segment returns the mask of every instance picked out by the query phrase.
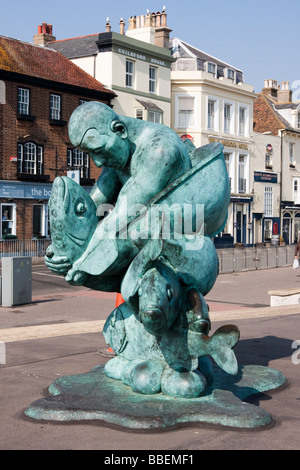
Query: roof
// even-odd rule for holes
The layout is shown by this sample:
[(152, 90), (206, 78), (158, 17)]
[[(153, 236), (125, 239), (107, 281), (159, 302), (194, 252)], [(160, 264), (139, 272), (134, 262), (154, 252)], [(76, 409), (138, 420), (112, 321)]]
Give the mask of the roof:
[(71, 59), (80, 57), (84, 57), (92, 55), (96, 55), (98, 51), (98, 46), (95, 44), (98, 39), (98, 34), (93, 34), (91, 35), (83, 36), (79, 37), (60, 40), (54, 41), (47, 43), (47, 47), (55, 50), (59, 52), (65, 56)]
[(107, 89), (99, 82), (73, 63), (66, 57), (54, 50), (41, 46), (33, 45), (16, 39), (0, 36), (0, 73), (3, 71), (11, 72), (27, 76), (56, 82), (114, 95), (112, 91)]
[(154, 103), (150, 101), (146, 100), (140, 100), (142, 99), (135, 98), (137, 102), (138, 102), (146, 109), (150, 111), (153, 111), (162, 112), (162, 109), (160, 108)]
[(227, 68), (233, 69), (236, 73), (236, 78), (237, 82), (243, 82), (243, 71), (225, 62), (220, 60), (209, 54), (185, 42), (178, 38), (175, 38), (170, 41), (172, 55), (179, 58), (186, 57), (193, 57), (197, 59), (198, 65), (198, 70), (204, 70), (204, 63), (209, 61), (215, 63), (218, 69), (218, 79), (220, 76), (224, 76), (224, 69)]
[[(258, 132), (265, 132), (269, 130), (268, 126), (273, 125), (272, 129), (276, 131), (274, 135), (277, 135), (278, 131), (284, 129), (291, 132), (295, 133), (300, 134), (300, 131), (291, 125), (282, 115), (278, 110), (283, 108), (283, 104), (274, 104), (274, 102), (269, 95), (267, 95), (263, 92), (258, 95), (255, 101), (254, 106), (254, 114), (255, 130)], [(264, 103), (268, 108), (267, 114), (265, 114), (264, 110), (259, 106), (259, 102)], [(290, 108), (292, 103), (288, 103)]]

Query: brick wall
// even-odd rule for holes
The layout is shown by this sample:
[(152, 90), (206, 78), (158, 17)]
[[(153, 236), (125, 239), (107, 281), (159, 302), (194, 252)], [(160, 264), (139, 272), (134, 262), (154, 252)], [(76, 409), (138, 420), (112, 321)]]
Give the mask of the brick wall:
[[(82, 94), (68, 91), (64, 88), (60, 92), (59, 88), (51, 89), (49, 84), (42, 86), (10, 80), (6, 80), (6, 104), (0, 104), (0, 180), (7, 180), (11, 182), (18, 181), (17, 162), (10, 161), (11, 156), (17, 157), (17, 143), (33, 142), (43, 146), (44, 166), (44, 175), (49, 175), (49, 179), (42, 181), (31, 179), (26, 181), (52, 183), (56, 176), (66, 175), (67, 167), (67, 148), (73, 148), (70, 142), (68, 134), (68, 121), (75, 108), (79, 106), (79, 99), (91, 100), (90, 89), (84, 97), (84, 89)], [(33, 235), (33, 204), (47, 204), (48, 200), (6, 198), (0, 198), (0, 204), (16, 204), (16, 234), (18, 239), (31, 239)], [(17, 113), (18, 86), (30, 89), (30, 115), (36, 118), (33, 120), (19, 119)], [(49, 118), (50, 100), (50, 93), (60, 94), (62, 102), (62, 121), (65, 121), (64, 125), (52, 125)], [(91, 160), (90, 169), (90, 178), (95, 180), (99, 177), (101, 170), (94, 165)]]
[[(61, 93), (56, 90), (32, 86), (26, 86), (30, 91), (30, 114), (36, 118), (35, 121), (29, 121), (17, 118), (17, 100), (18, 86), (25, 86), (21, 83), (11, 82), (6, 81), (7, 104), (2, 106), (4, 110), (3, 117), (3, 148), (1, 152), (1, 160), (0, 173), (1, 179), (17, 180), (17, 164), (10, 162), (10, 156), (17, 156), (17, 143), (24, 143), (31, 141), (38, 145), (42, 145), (44, 149), (44, 173), (50, 176), (49, 182), (53, 182), (55, 176), (66, 174), (67, 162), (67, 148), (73, 148), (69, 141), (68, 130), (68, 122), (71, 115), (74, 110), (79, 104), (79, 98), (84, 99), (84, 96), (67, 93)], [(49, 111), (50, 93), (61, 95), (62, 103), (62, 120), (66, 122), (64, 126), (50, 124), (49, 117)], [(99, 175), (99, 170), (91, 163), (90, 172), (90, 178), (96, 179)], [(54, 168), (63, 168), (63, 171), (58, 171)]]

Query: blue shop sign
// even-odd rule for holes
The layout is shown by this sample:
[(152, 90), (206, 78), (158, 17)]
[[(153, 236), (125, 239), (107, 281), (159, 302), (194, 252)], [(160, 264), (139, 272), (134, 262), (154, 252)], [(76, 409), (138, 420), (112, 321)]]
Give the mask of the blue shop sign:
[[(23, 183), (11, 181), (0, 181), (0, 198), (25, 199), (50, 200), (49, 199), (51, 195), (52, 187), (52, 183), (45, 184), (41, 183)], [(89, 194), (92, 188), (88, 187), (82, 186)]]
[(0, 198), (30, 199), (44, 199), (48, 200), (50, 198), (52, 189), (52, 184), (30, 183), (23, 183), (7, 181), (0, 181)]
[(277, 183), (278, 181), (278, 177), (277, 173), (265, 172), (254, 171), (254, 181), (256, 182), (260, 182)]

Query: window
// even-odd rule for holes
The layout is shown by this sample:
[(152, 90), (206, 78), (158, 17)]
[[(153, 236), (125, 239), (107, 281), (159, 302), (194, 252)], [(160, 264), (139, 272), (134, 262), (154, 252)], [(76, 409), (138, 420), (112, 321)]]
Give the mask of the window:
[(300, 178), (295, 178), (293, 181), (293, 195), (294, 203), (296, 204), (300, 204), (300, 188), (299, 184), (300, 182)]
[(152, 93), (156, 93), (156, 68), (150, 66), (149, 69), (149, 92)]
[(299, 130), (300, 128), (300, 111), (297, 115), (297, 126)]
[(1, 204), (1, 236), (2, 238), (8, 235), (16, 235), (16, 205), (14, 204)]
[(134, 62), (129, 60), (126, 60), (126, 87), (133, 88), (134, 84)]
[(60, 95), (50, 94), (50, 119), (55, 120), (61, 120), (61, 97)]
[(29, 89), (19, 87), (18, 90), (18, 114), (26, 115), (30, 115), (29, 114), (30, 94)]
[(265, 187), (264, 196), (264, 211), (265, 217), (268, 217), (273, 216), (273, 187), (269, 186), (267, 186)]
[(224, 132), (231, 132), (231, 125), (232, 115), (231, 117), (232, 111), (232, 106), (229, 104), (224, 104)]
[(43, 147), (32, 142), (28, 142), (24, 144), (18, 144), (18, 150), (17, 154), (18, 160), (18, 173), (22, 173), (36, 175), (42, 175), (44, 171), (43, 166)]
[(213, 74), (214, 78), (216, 75), (216, 64), (212, 63), (213, 62), (208, 62), (207, 67), (207, 71), (212, 74)]
[(194, 97), (187, 96), (185, 97), (178, 97), (178, 127), (187, 128), (193, 127), (194, 125), (194, 101), (195, 101)]
[(238, 192), (241, 193), (246, 193), (246, 184), (245, 171), (246, 157), (243, 155), (239, 155), (239, 177)]
[(135, 111), (135, 115), (136, 119), (144, 120), (143, 119), (143, 109), (141, 108), (137, 108)]
[(289, 160), (290, 166), (295, 166), (295, 144), (290, 142), (289, 145)]
[(75, 170), (79, 170), (80, 174), (80, 177), (83, 178), (88, 179), (89, 177), (89, 155), (83, 152), (78, 149), (74, 148), (75, 149), (68, 149), (67, 152), (67, 165), (70, 169)]
[(270, 153), (266, 153), (265, 156), (265, 168), (269, 169), (272, 168), (272, 157)]
[(227, 78), (230, 79), (234, 80), (235, 78), (235, 70), (229, 68), (227, 71)]
[(265, 218), (264, 223), (264, 241), (268, 241), (271, 240), (272, 236), (272, 220), (266, 220)]
[(239, 110), (239, 134), (245, 136), (246, 134), (246, 108), (242, 107), (240, 107)]
[(32, 222), (33, 220), (33, 225), (32, 229), (33, 237), (47, 236), (47, 225), (48, 227), (47, 218), (47, 205), (41, 204), (34, 204), (33, 207), (33, 215)]
[(212, 100), (208, 100), (208, 129), (210, 129), (214, 130), (215, 128), (215, 106), (216, 102)]
[(149, 111), (148, 114), (148, 121), (157, 123), (161, 123), (161, 113), (153, 111)]
[(228, 175), (230, 182), (230, 188), (232, 189), (232, 154), (228, 152), (224, 152), (224, 155), (225, 163)]

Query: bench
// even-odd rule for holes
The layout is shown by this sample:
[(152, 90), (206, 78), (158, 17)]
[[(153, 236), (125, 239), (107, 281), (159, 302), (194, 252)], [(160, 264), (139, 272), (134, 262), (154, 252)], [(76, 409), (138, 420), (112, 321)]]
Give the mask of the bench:
[(279, 306), (290, 305), (300, 304), (300, 288), (291, 288), (287, 289), (283, 289), (279, 290), (267, 291), (270, 296), (270, 305), (271, 307), (275, 306)]

